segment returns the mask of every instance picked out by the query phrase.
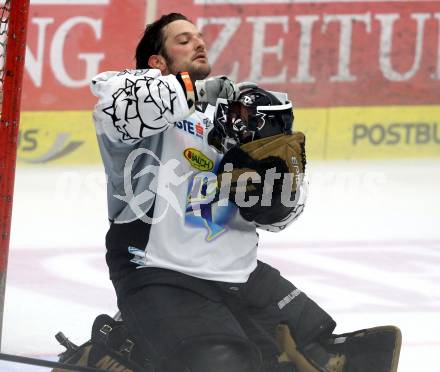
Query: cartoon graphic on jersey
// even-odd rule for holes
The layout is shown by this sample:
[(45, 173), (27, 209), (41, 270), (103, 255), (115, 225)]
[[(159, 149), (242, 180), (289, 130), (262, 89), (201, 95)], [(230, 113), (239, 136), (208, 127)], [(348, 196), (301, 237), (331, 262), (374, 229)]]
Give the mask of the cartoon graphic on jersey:
[(134, 69), (136, 70), (130, 69), (126, 69), (121, 71), (115, 76), (122, 76), (127, 74), (135, 76), (142, 76), (147, 74), (149, 70), (150, 69)]
[[(166, 112), (174, 113), (174, 105), (177, 98), (177, 93), (173, 90), (167, 82), (146, 76), (134, 81), (127, 78), (125, 81), (125, 87), (117, 90), (113, 95), (113, 101), (112, 105), (102, 110), (108, 115), (111, 116), (113, 124), (118, 132), (122, 134), (124, 140), (136, 140), (144, 137), (144, 130), (149, 129), (156, 131), (156, 132), (166, 128), (167, 124), (153, 125), (157, 120), (162, 119)], [(155, 118), (150, 116), (152, 111), (148, 110), (140, 110), (140, 106), (144, 103), (152, 103), (157, 107), (159, 116)], [(153, 89), (158, 92), (159, 100), (155, 100), (151, 92)], [(141, 100), (138, 97), (146, 97)]]
[(226, 225), (237, 211), (237, 207), (228, 200), (216, 200), (217, 190), (217, 178), (215, 170), (214, 173), (210, 172), (202, 172), (195, 175), (189, 185), (185, 222), (195, 227), (202, 227), (207, 229), (207, 234), (206, 239), (208, 242), (213, 240), (227, 231)]

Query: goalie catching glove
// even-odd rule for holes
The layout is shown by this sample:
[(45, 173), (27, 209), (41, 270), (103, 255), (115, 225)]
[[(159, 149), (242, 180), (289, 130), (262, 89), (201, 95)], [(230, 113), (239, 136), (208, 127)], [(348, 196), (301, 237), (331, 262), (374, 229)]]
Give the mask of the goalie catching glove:
[(238, 101), (218, 100), (214, 122), (214, 127), (209, 134), (209, 142), (225, 154), (218, 168), (218, 183), (220, 187), (220, 198), (224, 197), (224, 192), (230, 184), (229, 199), (237, 204), (243, 217), (250, 221), (254, 221), (262, 225), (268, 225), (282, 220), (288, 216), (295, 207), (298, 198), (297, 191), (302, 182), (306, 165), (305, 148), (305, 138), (303, 133), (299, 132), (292, 133), (293, 113), (291, 101), (287, 101), (283, 104), (275, 95), (260, 88), (253, 87), (242, 92)]

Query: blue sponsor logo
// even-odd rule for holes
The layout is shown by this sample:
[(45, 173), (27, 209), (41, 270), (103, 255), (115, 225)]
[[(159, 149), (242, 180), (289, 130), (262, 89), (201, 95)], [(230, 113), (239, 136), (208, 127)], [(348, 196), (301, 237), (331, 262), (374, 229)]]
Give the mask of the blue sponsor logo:
[(176, 123), (175, 122), (175, 127), (182, 130), (190, 134), (198, 137), (203, 139), (204, 131), (204, 129), (203, 125), (198, 122), (194, 123), (188, 120), (183, 120)]

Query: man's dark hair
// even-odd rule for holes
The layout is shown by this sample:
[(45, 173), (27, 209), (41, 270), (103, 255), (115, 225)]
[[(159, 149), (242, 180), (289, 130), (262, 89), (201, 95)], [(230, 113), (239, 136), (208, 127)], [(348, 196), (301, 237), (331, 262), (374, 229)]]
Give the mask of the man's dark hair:
[(163, 30), (166, 25), (177, 20), (185, 20), (191, 22), (187, 17), (179, 13), (170, 13), (165, 15), (164, 15), (153, 23), (147, 25), (144, 34), (138, 44), (136, 50), (135, 58), (136, 60), (136, 68), (139, 69), (152, 68), (148, 64), (149, 56), (157, 54), (164, 54), (164, 44), (165, 42)]

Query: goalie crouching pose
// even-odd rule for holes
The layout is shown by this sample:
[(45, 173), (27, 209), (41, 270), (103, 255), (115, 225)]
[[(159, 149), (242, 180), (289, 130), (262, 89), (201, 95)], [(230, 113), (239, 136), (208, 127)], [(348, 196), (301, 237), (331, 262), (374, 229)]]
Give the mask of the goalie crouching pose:
[(304, 177), (306, 162), (303, 133), (291, 132), (293, 117), (291, 104), (284, 95), (267, 92), (249, 83), (236, 84), (226, 77), (207, 78), (210, 72), (205, 43), (196, 26), (181, 14), (172, 13), (164, 16), (147, 27), (136, 51), (137, 69), (102, 73), (92, 80), (92, 91), (98, 98), (94, 116), (100, 148), (108, 179), (108, 204), (110, 227), (106, 237), (106, 258), (123, 322), (100, 317), (95, 322), (92, 340), (78, 349), (72, 348), (61, 357), (66, 362), (86, 364), (106, 370), (131, 370), (165, 372), (291, 372), (328, 371), (385, 372), (396, 371), (400, 345), (400, 333), (396, 327), (379, 327), (337, 336), (332, 333), (337, 323), (304, 293), (283, 277), (278, 270), (257, 259), (258, 228), (274, 231), (282, 230), (297, 218), (303, 209), (306, 191)]

